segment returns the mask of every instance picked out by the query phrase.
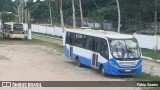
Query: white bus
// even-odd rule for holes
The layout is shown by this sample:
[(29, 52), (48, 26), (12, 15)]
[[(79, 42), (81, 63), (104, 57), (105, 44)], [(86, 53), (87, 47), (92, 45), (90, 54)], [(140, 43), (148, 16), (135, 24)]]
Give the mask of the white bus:
[(141, 51), (138, 44), (137, 40), (131, 35), (127, 35), (115, 33), (98, 31), (90, 30), (66, 30), (64, 35), (65, 45), (65, 56), (77, 62), (77, 65), (80, 66), (85, 65), (91, 67), (100, 71), (102, 75), (108, 74), (113, 75), (130, 75), (141, 74), (142, 70), (142, 66), (141, 64), (142, 62)]
[(2, 33), (4, 38), (8, 38), (9, 39), (13, 38), (26, 39), (27, 37), (26, 31), (24, 29), (23, 24), (17, 23), (5, 23), (2, 27), (2, 31), (3, 29)]

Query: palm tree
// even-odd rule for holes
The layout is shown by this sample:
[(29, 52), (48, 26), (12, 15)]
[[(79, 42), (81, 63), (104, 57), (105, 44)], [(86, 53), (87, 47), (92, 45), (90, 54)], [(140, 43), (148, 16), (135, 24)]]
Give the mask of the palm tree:
[(81, 25), (83, 28), (84, 24), (83, 17), (82, 5), (81, 0), (79, 0), (80, 13), (81, 19)]
[(50, 23), (52, 27), (53, 24), (53, 22), (52, 19), (53, 21), (52, 16), (51, 5), (51, 1), (53, 0), (45, 0), (46, 3), (49, 9), (50, 19)]
[(55, 4), (58, 9), (60, 10), (61, 22), (61, 26), (63, 30), (63, 33), (65, 29), (64, 28), (64, 24), (63, 13), (62, 0), (55, 0)]
[(76, 28), (76, 24), (75, 11), (75, 7), (74, 0), (72, 0), (72, 4), (73, 16), (73, 28)]

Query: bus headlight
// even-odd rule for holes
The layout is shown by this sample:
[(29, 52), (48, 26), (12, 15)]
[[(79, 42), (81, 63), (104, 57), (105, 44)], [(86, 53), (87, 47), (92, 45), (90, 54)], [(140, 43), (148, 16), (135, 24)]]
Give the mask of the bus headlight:
[(110, 61), (109, 60), (110, 63), (113, 67), (118, 68), (118, 66), (112, 62)]

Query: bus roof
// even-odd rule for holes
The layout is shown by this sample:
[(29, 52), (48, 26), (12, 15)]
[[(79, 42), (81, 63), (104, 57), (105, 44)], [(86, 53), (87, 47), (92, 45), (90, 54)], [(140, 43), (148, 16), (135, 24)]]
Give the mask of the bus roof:
[(133, 38), (133, 35), (121, 34), (116, 32), (110, 31), (96, 30), (92, 30), (78, 29), (68, 29), (65, 31), (72, 32), (82, 34), (94, 36), (99, 37), (106, 37), (114, 39), (128, 39)]
[(5, 24), (12, 25), (17, 24), (24, 25), (22, 23), (10, 22), (8, 22), (3, 24)]

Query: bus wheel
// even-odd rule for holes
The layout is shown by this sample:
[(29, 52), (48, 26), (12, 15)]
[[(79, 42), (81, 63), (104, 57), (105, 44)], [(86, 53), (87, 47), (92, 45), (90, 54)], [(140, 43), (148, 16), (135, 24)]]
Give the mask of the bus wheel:
[(101, 67), (100, 71), (101, 75), (105, 76), (106, 74), (105, 73), (104, 66), (101, 66)]
[(80, 67), (83, 65), (80, 63), (78, 56), (76, 59), (77, 66)]
[(3, 34), (3, 38), (5, 38), (4, 33)]
[(10, 39), (9, 34), (7, 38)]

